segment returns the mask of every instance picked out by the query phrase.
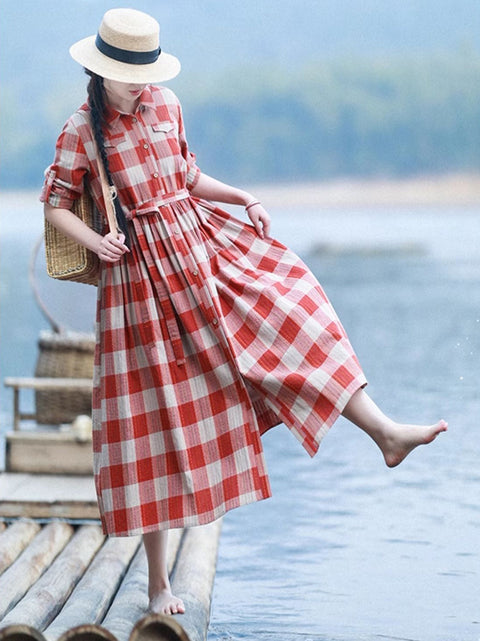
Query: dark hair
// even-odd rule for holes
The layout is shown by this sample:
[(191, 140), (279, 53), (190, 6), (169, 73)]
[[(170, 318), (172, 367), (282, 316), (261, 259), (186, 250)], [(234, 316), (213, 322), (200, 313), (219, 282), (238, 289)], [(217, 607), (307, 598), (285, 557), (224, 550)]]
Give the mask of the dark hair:
[[(92, 129), (101, 160), (104, 166), (107, 179), (110, 185), (114, 186), (110, 170), (108, 158), (105, 147), (104, 134), (108, 127), (106, 112), (107, 101), (102, 77), (87, 69), (84, 70), (90, 78), (87, 88), (88, 96), (88, 104), (90, 108)], [(129, 237), (128, 225), (117, 195), (114, 201), (117, 223), (120, 229), (125, 236), (127, 246), (130, 246)]]

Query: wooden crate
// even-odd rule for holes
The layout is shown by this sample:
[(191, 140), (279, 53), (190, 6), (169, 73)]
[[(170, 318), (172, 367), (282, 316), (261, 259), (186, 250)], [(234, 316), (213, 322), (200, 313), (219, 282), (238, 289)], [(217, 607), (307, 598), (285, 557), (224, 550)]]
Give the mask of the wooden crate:
[(93, 458), (91, 441), (79, 441), (71, 432), (49, 431), (41, 431), (37, 429), (33, 431), (18, 431), (7, 434), (6, 439), (6, 472), (15, 472), (45, 474), (87, 475), (92, 475), (92, 464)]

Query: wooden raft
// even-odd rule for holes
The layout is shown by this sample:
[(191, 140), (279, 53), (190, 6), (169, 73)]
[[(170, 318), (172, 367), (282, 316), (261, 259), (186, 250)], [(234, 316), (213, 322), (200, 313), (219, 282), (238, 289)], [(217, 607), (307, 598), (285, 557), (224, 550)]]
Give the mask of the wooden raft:
[(141, 537), (105, 537), (102, 533), (92, 471), (91, 440), (78, 437), (78, 433), (43, 429), (21, 430), (22, 421), (38, 419), (37, 415), (23, 412), (20, 407), (20, 390), (32, 389), (38, 392), (72, 391), (91, 393), (91, 379), (44, 378), (8, 378), (4, 384), (14, 390), (14, 431), (6, 436), (6, 454), (7, 472), (0, 473), (0, 641), (206, 641), (222, 520), (201, 527), (170, 531), (168, 553), (169, 574), (174, 593), (185, 601), (186, 614), (167, 616), (148, 614), (148, 567)]
[(98, 522), (78, 524), (55, 520), (42, 524), (29, 518), (0, 523), (0, 641), (173, 641), (206, 641), (211, 599), (221, 526), (221, 520), (196, 528), (170, 531), (168, 553), (169, 572), (175, 593), (184, 600), (187, 612), (183, 615), (168, 616), (147, 614), (148, 568), (141, 537), (105, 537)]

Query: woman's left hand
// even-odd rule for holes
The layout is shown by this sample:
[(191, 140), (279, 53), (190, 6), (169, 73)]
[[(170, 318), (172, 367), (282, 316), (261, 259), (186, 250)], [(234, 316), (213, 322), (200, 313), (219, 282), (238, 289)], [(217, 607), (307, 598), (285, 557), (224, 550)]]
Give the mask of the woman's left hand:
[(269, 235), (270, 229), (270, 217), (268, 213), (261, 204), (260, 202), (249, 207), (247, 211), (248, 216), (254, 227), (258, 235), (262, 238)]

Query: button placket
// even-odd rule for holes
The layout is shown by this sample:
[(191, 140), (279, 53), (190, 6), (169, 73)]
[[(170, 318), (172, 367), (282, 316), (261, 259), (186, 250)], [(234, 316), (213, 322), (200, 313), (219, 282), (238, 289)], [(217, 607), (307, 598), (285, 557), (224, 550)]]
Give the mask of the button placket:
[(142, 125), (138, 140), (144, 150), (144, 155), (143, 153), (146, 168), (148, 168), (149, 176), (155, 179), (158, 179), (160, 174), (154, 146), (149, 137), (149, 126), (148, 122), (138, 122)]

